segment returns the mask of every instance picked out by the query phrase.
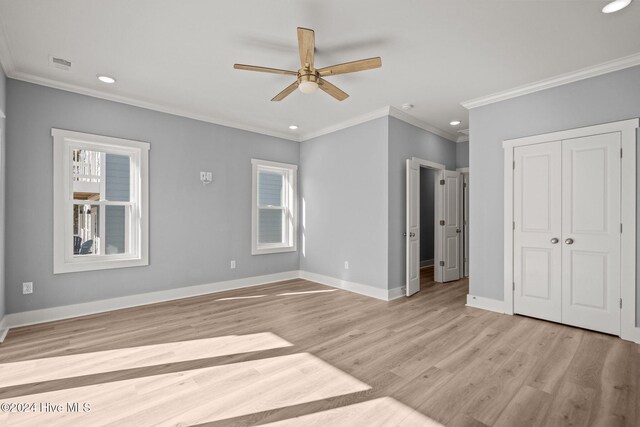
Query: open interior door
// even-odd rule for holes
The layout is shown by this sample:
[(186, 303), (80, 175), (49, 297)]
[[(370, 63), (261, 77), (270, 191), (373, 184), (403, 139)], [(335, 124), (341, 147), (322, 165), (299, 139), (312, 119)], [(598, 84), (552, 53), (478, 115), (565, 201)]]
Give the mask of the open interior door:
[(462, 241), (463, 218), (462, 199), (462, 173), (444, 170), (440, 172), (439, 184), (440, 190), (436, 193), (440, 203), (440, 214), (439, 225), (440, 233), (435, 234), (439, 241), (440, 249), (436, 255), (436, 267), (435, 281), (445, 282), (457, 280), (462, 277), (462, 271), (463, 248)]
[(410, 159), (406, 159), (406, 229), (405, 233), (406, 243), (406, 295), (410, 296), (420, 291), (420, 255), (419, 251), (420, 233), (420, 205), (419, 182), (420, 172), (419, 165), (414, 162)]

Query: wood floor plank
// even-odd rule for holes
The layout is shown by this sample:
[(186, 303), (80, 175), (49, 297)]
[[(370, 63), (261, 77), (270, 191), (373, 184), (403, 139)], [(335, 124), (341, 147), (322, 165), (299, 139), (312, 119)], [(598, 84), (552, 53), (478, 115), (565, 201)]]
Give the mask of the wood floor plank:
[(516, 393), (498, 419), (493, 425), (497, 427), (511, 427), (515, 426), (522, 427), (533, 427), (542, 425), (547, 411), (552, 401), (552, 396), (549, 394), (529, 386), (525, 385)]
[(0, 425), (160, 425), (197, 424), (222, 426), (275, 425), (444, 425), (469, 427), (547, 425), (638, 426), (640, 347), (611, 336), (520, 316), (509, 316), (465, 306), (468, 280), (437, 285), (433, 280), (433, 269), (422, 269), (421, 276), (422, 291), (412, 297), (385, 302), (299, 279), (13, 329), (0, 347), (0, 400), (7, 402), (42, 400), (91, 401), (95, 409), (91, 414), (0, 414)]

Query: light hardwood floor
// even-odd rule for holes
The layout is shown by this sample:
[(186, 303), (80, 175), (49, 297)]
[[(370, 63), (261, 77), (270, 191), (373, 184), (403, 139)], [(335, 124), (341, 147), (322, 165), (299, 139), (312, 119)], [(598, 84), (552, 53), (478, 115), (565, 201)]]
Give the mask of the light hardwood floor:
[(431, 268), (422, 270), (423, 289), (419, 294), (387, 303), (302, 280), (296, 280), (27, 327), (12, 330), (0, 348), (0, 403), (90, 403), (91, 412), (44, 412), (38, 406), (35, 413), (0, 413), (0, 424), (13, 425), (247, 425), (264, 424), (285, 426), (336, 425), (402, 425), (501, 426), (558, 425), (639, 426), (640, 346), (606, 335), (518, 316), (508, 316), (466, 307), (467, 280), (442, 285), (433, 282)]

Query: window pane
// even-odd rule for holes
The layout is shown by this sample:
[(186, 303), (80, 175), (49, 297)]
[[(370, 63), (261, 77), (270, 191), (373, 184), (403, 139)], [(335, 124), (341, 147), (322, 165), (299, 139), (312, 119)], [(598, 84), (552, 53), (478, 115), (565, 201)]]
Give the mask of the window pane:
[(86, 255), (99, 254), (100, 243), (99, 228), (99, 205), (73, 205), (73, 230), (74, 228), (73, 243), (74, 255)]
[(106, 195), (105, 199), (111, 201), (130, 201), (130, 158), (127, 156), (110, 154), (106, 153), (106, 186)]
[(280, 209), (258, 209), (258, 228), (259, 232), (258, 239), (258, 243), (264, 244), (267, 243), (281, 243), (283, 240), (282, 232), (283, 216), (284, 211)]
[(284, 176), (281, 174), (272, 172), (258, 171), (258, 206), (283, 206)]
[(105, 206), (105, 250), (106, 254), (121, 254), (125, 253), (125, 237), (126, 221), (125, 206)]
[(80, 149), (73, 149), (71, 154), (72, 156), (72, 168), (73, 198), (76, 200), (100, 200), (101, 184), (101, 180), (103, 165), (104, 153), (95, 151)]

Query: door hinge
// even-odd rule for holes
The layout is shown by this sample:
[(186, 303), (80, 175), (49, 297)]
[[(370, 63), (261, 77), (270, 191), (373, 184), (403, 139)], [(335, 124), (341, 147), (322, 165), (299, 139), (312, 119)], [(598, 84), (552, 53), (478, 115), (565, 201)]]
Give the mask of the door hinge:
[(445, 221), (444, 220), (440, 220), (439, 223), (442, 227), (443, 226), (445, 225)]
[(622, 308), (622, 298), (620, 298), (619, 303), (620, 308)]
[(445, 266), (445, 262), (444, 261), (440, 261), (439, 264), (441, 266)]
[(515, 282), (512, 282), (512, 290), (515, 290)]
[(463, 187), (466, 188), (467, 187), (467, 183), (463, 183)]
[(620, 158), (624, 157), (623, 156), (623, 150), (621, 147), (620, 152)]
[(444, 179), (439, 181), (440, 185), (445, 185), (445, 180)]
[(516, 227), (515, 226), (515, 220), (512, 224), (512, 228), (514, 231)]
[(622, 235), (623, 231), (623, 225), (624, 224), (620, 223), (620, 232)]
[(515, 159), (513, 162), (513, 168), (515, 171), (516, 164)]

